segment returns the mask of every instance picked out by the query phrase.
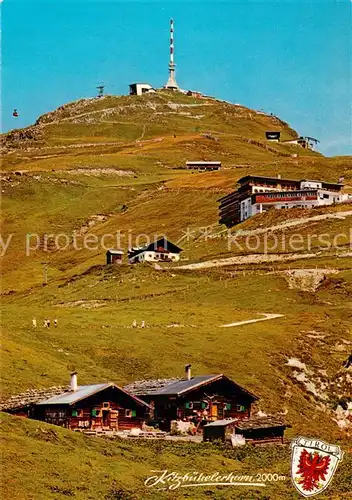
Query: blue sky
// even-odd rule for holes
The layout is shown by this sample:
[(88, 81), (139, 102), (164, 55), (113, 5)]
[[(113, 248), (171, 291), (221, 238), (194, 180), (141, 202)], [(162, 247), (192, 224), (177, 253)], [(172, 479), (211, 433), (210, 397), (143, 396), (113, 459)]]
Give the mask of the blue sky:
[[(128, 83), (145, 80), (155, 86), (162, 86), (167, 81), (169, 18), (175, 18), (175, 54), (178, 84), (184, 89), (198, 89), (208, 94), (256, 109), (272, 112), (291, 124), (299, 133), (321, 139), (320, 150), (326, 155), (351, 154), (351, 2), (328, 0), (224, 1), (109, 1), (36, 1), (2, 0), (2, 73), (3, 131), (32, 124), (39, 115), (75, 99), (95, 95), (95, 87), (101, 81), (105, 81), (107, 94), (128, 94)], [(18, 108), (20, 115), (18, 119), (12, 117), (13, 108)]]

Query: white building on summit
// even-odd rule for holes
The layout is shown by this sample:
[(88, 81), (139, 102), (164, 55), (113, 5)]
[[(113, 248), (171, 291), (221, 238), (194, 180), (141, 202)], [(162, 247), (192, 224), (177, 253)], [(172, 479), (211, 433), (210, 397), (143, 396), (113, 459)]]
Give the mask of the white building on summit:
[(141, 95), (145, 93), (153, 93), (156, 91), (155, 90), (150, 84), (146, 83), (133, 83), (129, 85), (129, 91), (130, 95)]

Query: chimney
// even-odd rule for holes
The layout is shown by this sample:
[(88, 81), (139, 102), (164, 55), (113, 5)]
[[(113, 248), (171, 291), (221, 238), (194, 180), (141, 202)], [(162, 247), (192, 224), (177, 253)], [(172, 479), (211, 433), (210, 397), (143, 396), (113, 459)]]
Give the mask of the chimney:
[(186, 366), (185, 364), (185, 379), (187, 380), (191, 380), (191, 364), (187, 364)]
[(77, 391), (77, 372), (73, 372), (71, 373), (70, 390), (74, 392)]

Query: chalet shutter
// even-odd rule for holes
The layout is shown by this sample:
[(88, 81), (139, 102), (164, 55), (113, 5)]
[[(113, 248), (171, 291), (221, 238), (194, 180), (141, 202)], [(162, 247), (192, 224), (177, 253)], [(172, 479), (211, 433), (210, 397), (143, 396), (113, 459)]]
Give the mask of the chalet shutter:
[(136, 417), (137, 415), (137, 414), (136, 410), (132, 410), (131, 415), (132, 417)]
[(77, 417), (78, 415), (78, 410), (77, 409), (73, 409), (72, 412), (72, 417)]
[(96, 409), (92, 409), (91, 414), (94, 418), (95, 417), (97, 416), (97, 410)]
[(231, 410), (231, 403), (226, 403), (225, 409), (227, 410)]
[(188, 409), (193, 409), (193, 402), (186, 402), (185, 404), (185, 408)]

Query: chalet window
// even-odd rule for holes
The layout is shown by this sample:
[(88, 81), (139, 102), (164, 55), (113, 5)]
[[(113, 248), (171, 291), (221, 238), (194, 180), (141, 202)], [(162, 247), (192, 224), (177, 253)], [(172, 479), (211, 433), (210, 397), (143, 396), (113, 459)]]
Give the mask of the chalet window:
[(240, 412), (244, 412), (246, 410), (245, 407), (246, 406), (238, 405), (237, 406), (237, 411)]
[(226, 403), (225, 406), (225, 410), (229, 410), (227, 411), (231, 410), (231, 403)]
[(126, 409), (125, 412), (125, 416), (128, 418), (132, 418), (137, 416), (137, 414), (135, 410)]
[(101, 415), (101, 413), (99, 409), (94, 409), (91, 411), (91, 415), (94, 417), (100, 417)]
[(103, 408), (108, 409), (110, 408), (110, 402), (103, 402)]
[(72, 409), (72, 417), (82, 417), (83, 415), (83, 410), (81, 409)]
[(186, 402), (185, 404), (185, 408), (188, 409), (193, 409), (193, 402)]
[(206, 401), (202, 401), (201, 406), (202, 409), (208, 409), (209, 407), (209, 403)]

